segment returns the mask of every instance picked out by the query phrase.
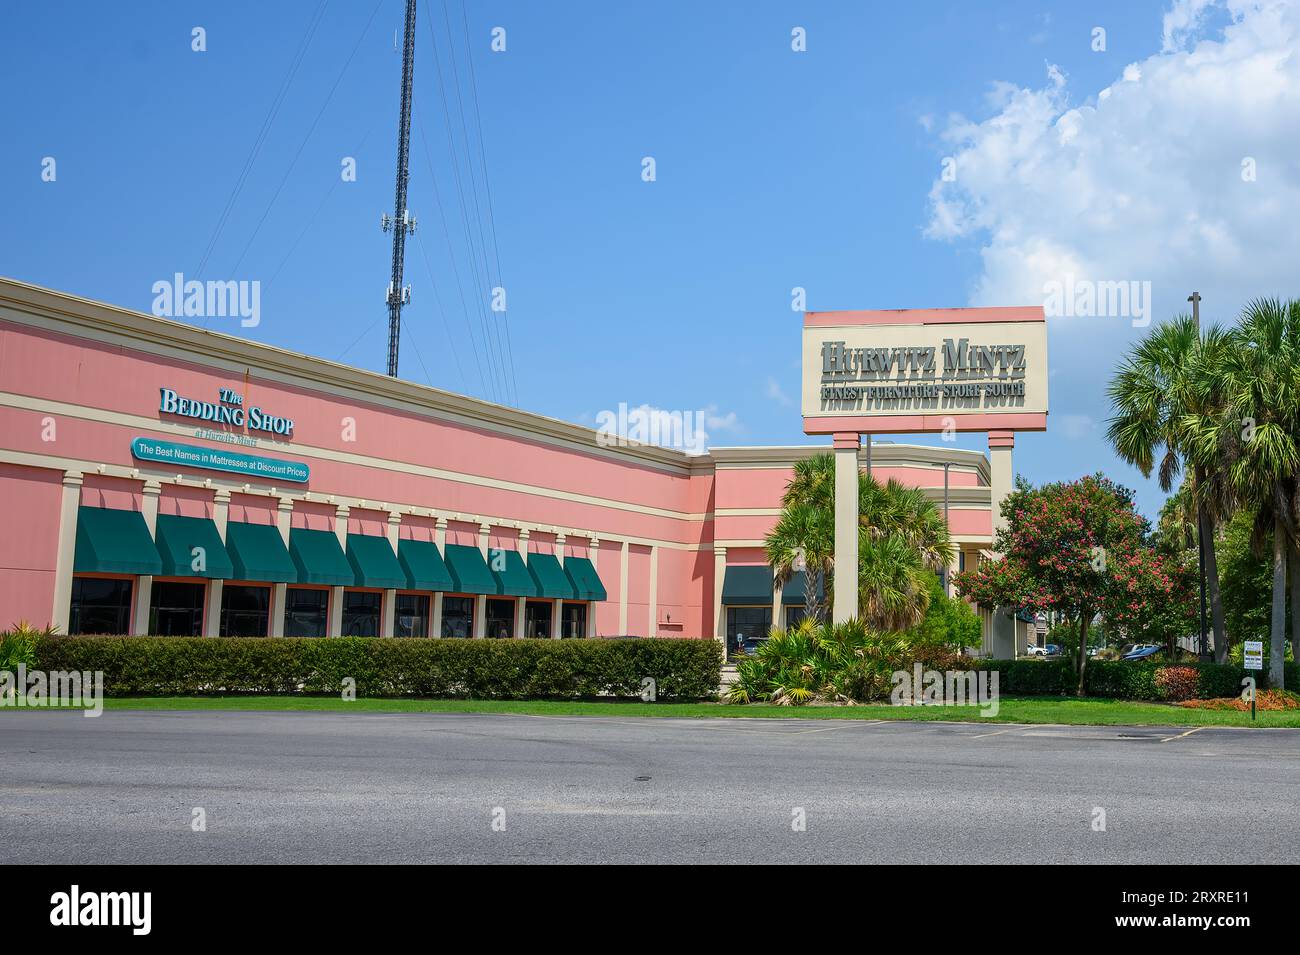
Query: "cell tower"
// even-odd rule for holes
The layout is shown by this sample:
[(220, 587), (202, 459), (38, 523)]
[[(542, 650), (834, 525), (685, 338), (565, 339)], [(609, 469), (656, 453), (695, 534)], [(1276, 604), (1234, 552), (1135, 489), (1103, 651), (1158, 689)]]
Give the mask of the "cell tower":
[(406, 0), (403, 57), (394, 213), (391, 217), (385, 212), (380, 219), (383, 232), (393, 231), (392, 271), (387, 293), (389, 320), (387, 374), (395, 378), (398, 373), (399, 345), (402, 306), (410, 302), (410, 287), (403, 284), (405, 238), (416, 230), (416, 220), (406, 207), (409, 172), (409, 148), (416, 12), (416, 0)]

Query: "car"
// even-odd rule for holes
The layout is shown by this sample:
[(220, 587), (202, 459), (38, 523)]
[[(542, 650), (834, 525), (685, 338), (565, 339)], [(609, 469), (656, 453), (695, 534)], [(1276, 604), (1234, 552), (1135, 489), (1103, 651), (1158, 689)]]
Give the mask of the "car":
[(1123, 660), (1140, 660), (1147, 659), (1163, 651), (1164, 648), (1158, 645), (1139, 645), (1138, 647), (1122, 657)]
[(1087, 651), (1087, 656), (1090, 658), (1095, 657), (1098, 652), (1103, 648), (1099, 647), (1089, 647)]
[(737, 653), (748, 656), (756, 655), (759, 648), (768, 639), (765, 637), (747, 637), (738, 640)]
[(1026, 649), (1026, 655), (1032, 657), (1046, 657), (1046, 648), (1035, 644), (1029, 644)]
[(1049, 643), (1044, 648), (1046, 656), (1058, 656), (1061, 652), (1061, 648), (1059, 644)]

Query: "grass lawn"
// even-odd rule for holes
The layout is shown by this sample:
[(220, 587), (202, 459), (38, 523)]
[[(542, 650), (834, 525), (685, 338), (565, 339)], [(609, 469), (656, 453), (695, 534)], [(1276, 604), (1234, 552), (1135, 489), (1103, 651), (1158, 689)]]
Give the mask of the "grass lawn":
[[(106, 710), (178, 710), (502, 713), (557, 717), (574, 716), (708, 718), (773, 718), (958, 721), (966, 722), (1093, 725), (1252, 726), (1249, 713), (1189, 709), (1165, 704), (1065, 697), (1002, 697), (997, 717), (982, 717), (976, 707), (862, 705), (789, 707), (750, 704), (532, 701), (485, 701), (405, 699), (364, 699), (348, 702), (332, 697), (266, 696), (235, 696), (227, 697), (154, 697), (105, 699)], [(1259, 712), (1255, 727), (1300, 727), (1300, 711)]]

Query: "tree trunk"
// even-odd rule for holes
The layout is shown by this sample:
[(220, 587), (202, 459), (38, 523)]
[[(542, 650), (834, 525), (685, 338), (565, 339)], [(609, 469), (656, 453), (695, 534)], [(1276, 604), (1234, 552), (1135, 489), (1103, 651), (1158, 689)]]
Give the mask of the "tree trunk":
[(1205, 508), (1202, 503), (1198, 508), (1198, 539), (1206, 544), (1203, 548), (1207, 591), (1211, 620), (1214, 660), (1219, 663), (1227, 663), (1227, 637), (1217, 564), (1217, 559), (1214, 548), (1215, 537), (1213, 525)]
[(1080, 698), (1085, 695), (1085, 684), (1087, 653), (1088, 629), (1091, 611), (1084, 610), (1080, 616), (1080, 638), (1078, 662), (1078, 679), (1077, 694)]
[(1274, 689), (1284, 689), (1285, 635), (1286, 588), (1287, 580), (1287, 545), (1286, 536), (1280, 522), (1276, 522), (1273, 533), (1273, 580), (1270, 635), (1269, 686)]
[(1291, 625), (1291, 638), (1292, 654), (1295, 660), (1300, 661), (1300, 545), (1293, 545), (1289, 565), (1290, 587)]

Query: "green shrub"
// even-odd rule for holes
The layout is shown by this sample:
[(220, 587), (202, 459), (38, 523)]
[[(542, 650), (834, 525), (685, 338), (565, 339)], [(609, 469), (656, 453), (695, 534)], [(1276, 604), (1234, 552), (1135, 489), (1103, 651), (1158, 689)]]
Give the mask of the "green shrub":
[[(1237, 666), (1209, 663), (1166, 664), (1136, 661), (1108, 661), (1093, 659), (1087, 663), (1086, 691), (1088, 695), (1105, 698), (1150, 701), (1170, 699), (1161, 688), (1158, 678), (1160, 671), (1168, 669), (1194, 671), (1196, 675), (1194, 699), (1236, 697), (1242, 692), (1242, 680), (1249, 672)], [(980, 660), (979, 668), (999, 671), (999, 691), (1008, 695), (1074, 695), (1077, 684), (1073, 662), (1068, 660)], [(1285, 676), (1286, 687), (1300, 689), (1300, 666), (1287, 662)], [(1257, 679), (1263, 684), (1263, 674), (1256, 674)]]
[(818, 625), (807, 619), (795, 628), (774, 631), (753, 656), (740, 660), (737, 665), (738, 680), (728, 690), (727, 698), (732, 703), (770, 702), (783, 705), (800, 705), (816, 701), (863, 702), (888, 699), (893, 687), (891, 676), (899, 670), (911, 673), (917, 664), (924, 670), (970, 670), (977, 664), (974, 658), (963, 656), (942, 643), (914, 643), (907, 634), (891, 634), (874, 631), (857, 619), (840, 624)]
[(655, 680), (655, 699), (702, 699), (717, 695), (722, 661), (719, 643), (708, 639), (568, 640), (522, 639), (498, 640), (323, 638), (52, 637), (40, 640), (35, 651), (39, 669), (104, 671), (106, 695), (301, 694), (340, 694), (350, 677), (359, 697), (433, 697), (487, 699), (574, 699), (607, 696), (639, 698), (644, 678)]

